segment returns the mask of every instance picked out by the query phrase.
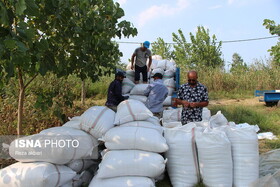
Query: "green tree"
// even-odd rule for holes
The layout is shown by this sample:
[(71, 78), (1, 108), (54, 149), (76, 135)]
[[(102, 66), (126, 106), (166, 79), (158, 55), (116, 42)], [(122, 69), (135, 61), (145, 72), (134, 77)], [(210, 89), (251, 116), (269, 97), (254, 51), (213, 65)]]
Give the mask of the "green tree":
[(5, 0), (0, 2), (0, 69), (1, 85), (7, 84), (11, 77), (17, 77), (19, 86), (18, 113), (18, 118), (17, 133), (22, 135), (22, 123), (24, 98), (26, 89), (39, 73), (44, 76), (47, 72), (51, 72), (60, 77), (74, 73), (83, 80), (89, 76), (93, 81), (97, 80), (99, 76), (110, 74), (121, 54), (116, 43), (110, 40), (116, 36), (120, 38), (137, 35), (137, 30), (131, 26), (131, 23), (127, 21), (118, 22), (119, 19), (124, 16), (124, 12), (118, 3), (114, 3), (113, 0), (61, 0), (57, 1), (43, 0)]
[[(273, 57), (273, 61), (276, 66), (280, 67), (280, 37), (276, 45), (271, 47), (272, 48), (267, 51), (269, 51), (271, 56)], [(279, 23), (277, 26), (275, 23), (275, 21), (267, 19), (265, 19), (263, 24), (268, 30), (269, 28), (269, 32), (273, 35), (277, 35), (280, 36), (280, 27)]]
[(165, 43), (163, 39), (159, 37), (158, 39), (157, 37), (157, 41), (153, 42), (152, 45), (152, 54), (158, 55), (162, 56), (163, 59), (174, 59), (174, 55), (172, 50), (171, 49), (171, 45), (166, 43)]
[(241, 72), (248, 71), (248, 68), (246, 62), (245, 64), (242, 58), (238, 53), (234, 53), (232, 57), (232, 61), (230, 71), (232, 73), (237, 73)]
[(224, 66), (224, 61), (221, 57), (222, 54), (221, 49), (222, 43), (217, 41), (216, 37), (214, 34), (211, 39), (209, 35), (209, 29), (205, 30), (204, 27), (198, 26), (197, 30), (196, 35), (190, 33), (190, 38), (191, 42), (188, 43), (181, 29), (178, 30), (179, 35), (172, 32), (173, 40), (176, 44), (174, 45), (174, 49), (175, 61), (182, 67), (192, 68), (197, 67), (209, 67), (216, 68), (216, 67), (220, 68)]
[(187, 43), (187, 41), (181, 29), (178, 30), (178, 35), (174, 33), (172, 33), (172, 35), (173, 41), (177, 44), (174, 44), (174, 59), (178, 66), (182, 68), (189, 67), (192, 65), (190, 59), (190, 50), (191, 44), (189, 43)]
[(195, 66), (201, 67), (205, 67), (220, 68), (224, 66), (224, 62), (222, 58), (221, 57), (222, 53), (221, 50), (222, 42), (217, 42), (217, 39), (215, 35), (212, 35), (212, 39), (209, 34), (209, 29), (206, 30), (204, 27), (198, 25), (196, 35), (194, 35), (190, 33), (191, 44), (192, 43), (190, 52), (191, 56), (191, 62), (195, 64)]

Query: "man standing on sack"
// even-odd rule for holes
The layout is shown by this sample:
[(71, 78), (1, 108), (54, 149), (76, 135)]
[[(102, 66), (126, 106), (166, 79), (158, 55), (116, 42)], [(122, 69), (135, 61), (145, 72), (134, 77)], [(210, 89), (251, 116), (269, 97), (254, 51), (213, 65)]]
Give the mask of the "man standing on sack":
[(147, 108), (157, 117), (160, 118), (162, 117), (163, 105), (164, 100), (165, 100), (168, 95), (168, 90), (166, 86), (164, 84), (162, 79), (163, 75), (161, 73), (157, 73), (152, 77), (154, 78), (154, 82), (148, 86), (144, 92), (144, 95), (148, 97), (146, 103)]
[(176, 101), (177, 104), (179, 104), (183, 105), (182, 113), (181, 118), (182, 125), (184, 125), (190, 122), (201, 121), (202, 121), (202, 113), (203, 107), (209, 106), (208, 105), (209, 101), (207, 88), (203, 85), (197, 81), (198, 76), (196, 71), (189, 71), (187, 75), (188, 79), (188, 83), (181, 85), (179, 89), (178, 90), (178, 95)]
[[(150, 69), (150, 67), (152, 63), (151, 51), (149, 49), (150, 43), (149, 41), (145, 41), (142, 47), (136, 48), (131, 58), (131, 69), (133, 70), (135, 69), (135, 76), (134, 81), (135, 79), (135, 84), (138, 84), (140, 79), (140, 73), (142, 73), (143, 81), (143, 83), (147, 83), (148, 79), (148, 77), (147, 73)], [(148, 67), (147, 64), (147, 59), (149, 59), (148, 63)], [(135, 58), (136, 56), (136, 60)], [(135, 67), (134, 66), (135, 64)]]

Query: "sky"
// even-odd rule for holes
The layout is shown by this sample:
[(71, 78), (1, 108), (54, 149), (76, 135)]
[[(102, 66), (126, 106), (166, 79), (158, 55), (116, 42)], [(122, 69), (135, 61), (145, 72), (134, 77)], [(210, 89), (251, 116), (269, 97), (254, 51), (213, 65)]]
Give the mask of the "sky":
[[(198, 26), (202, 26), (209, 30), (209, 36), (215, 35), (218, 41), (230, 41), (251, 39), (269, 37), (273, 36), (269, 32), (263, 25), (263, 19), (275, 20), (276, 25), (280, 24), (280, 0), (141, 0), (113, 0), (119, 3), (126, 15), (119, 20), (126, 20), (132, 23), (138, 30), (138, 35), (134, 37), (115, 39), (119, 44), (120, 51), (124, 54), (120, 61), (127, 64), (135, 48), (139, 47), (141, 42), (147, 41), (154, 42), (160, 37), (167, 43), (174, 43), (172, 39), (172, 33), (178, 34), (178, 29), (182, 30), (187, 41), (190, 42), (189, 33), (195, 34)], [(227, 67), (232, 60), (232, 55), (237, 52), (248, 65), (256, 59), (260, 59), (264, 60), (270, 57), (268, 49), (277, 44), (279, 37), (274, 38), (242, 42), (222, 43), (222, 57), (225, 61)], [(121, 42), (129, 42), (128, 44)]]

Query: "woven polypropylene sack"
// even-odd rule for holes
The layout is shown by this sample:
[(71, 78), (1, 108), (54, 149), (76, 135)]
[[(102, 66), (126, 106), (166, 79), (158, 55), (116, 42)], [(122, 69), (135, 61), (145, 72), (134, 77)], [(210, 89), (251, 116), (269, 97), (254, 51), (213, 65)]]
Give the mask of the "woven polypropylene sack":
[(147, 99), (147, 96), (141, 95), (130, 95), (129, 98), (130, 99), (141, 101), (142, 103), (146, 103)]
[(60, 186), (71, 181), (76, 174), (73, 170), (63, 165), (55, 165), (50, 163), (44, 162), (24, 163), (18, 162), (0, 170), (0, 186), (3, 187), (49, 187)]
[[(158, 118), (156, 117), (153, 116), (153, 117), (148, 118), (147, 121), (134, 121), (122, 124), (121, 126), (126, 126), (141, 127), (149, 129), (153, 129), (158, 131), (161, 135), (163, 133), (163, 129), (161, 125), (159, 123), (158, 125)], [(156, 120), (155, 118), (156, 118), (157, 118)]]
[(89, 133), (97, 139), (102, 137), (108, 130), (114, 126), (114, 124), (115, 112), (107, 107), (103, 106), (93, 106), (85, 111), (80, 117), (81, 122), (80, 127), (83, 130), (88, 133)]
[(135, 85), (133, 81), (132, 81), (128, 78), (124, 78), (122, 84), (122, 94), (126, 94), (130, 92)]
[(221, 186), (224, 187), (232, 187), (233, 175), (232, 171), (233, 167), (231, 149), (231, 144), (228, 138), (225, 133), (225, 132), (217, 130), (211, 130), (210, 128), (206, 128), (203, 132), (199, 131), (196, 131), (195, 136), (196, 143), (197, 147), (199, 162), (200, 169), (203, 182), (206, 186), (213, 187)]
[[(9, 151), (10, 156), (19, 161), (24, 162), (29, 162), (42, 161), (49, 162), (55, 164), (65, 164), (70, 162), (75, 159), (90, 158), (92, 155), (93, 151), (98, 145), (97, 140), (93, 138), (90, 134), (85, 133), (84, 131), (68, 127), (54, 127), (42, 131), (38, 134), (33, 135), (20, 138), (15, 140), (10, 144)], [(24, 142), (23, 146), (20, 146), (20, 142)], [(19, 153), (25, 153), (23, 154), (17, 154)]]
[(167, 171), (171, 181), (173, 187), (193, 187), (198, 181), (198, 174), (199, 170), (198, 169), (196, 153), (194, 147), (194, 137), (192, 132), (195, 125), (194, 123), (186, 125), (181, 127), (169, 128), (164, 128), (164, 137), (166, 138), (169, 149), (165, 154), (165, 156), (168, 160), (167, 165)]
[(123, 177), (117, 177), (105, 179), (100, 179), (96, 177), (93, 178), (89, 186), (90, 187), (114, 187), (112, 186), (119, 187), (155, 187), (155, 184), (153, 180), (147, 177), (141, 177), (129, 176), (125, 176)]
[(259, 178), (259, 159), (258, 140), (256, 131), (254, 126), (250, 126), (248, 127), (239, 128), (233, 127), (229, 127), (225, 129), (232, 146), (233, 168), (233, 185), (236, 187), (242, 187), (247, 186), (254, 181)]
[(149, 118), (153, 116), (152, 112), (145, 106), (145, 104), (140, 101), (129, 99), (130, 100), (126, 100), (120, 103), (117, 108), (117, 112), (115, 117), (115, 121), (114, 124), (118, 125), (133, 121), (144, 121)]
[(109, 151), (103, 156), (102, 161), (99, 166), (99, 169), (97, 173), (97, 178), (108, 178), (124, 176), (142, 176), (146, 177), (155, 178), (159, 176), (164, 172), (165, 168), (165, 160), (160, 154), (151, 152), (136, 150), (113, 150)]
[(132, 89), (130, 92), (131, 95), (144, 95), (144, 92), (146, 88), (147, 88), (149, 84), (136, 84)]
[(162, 153), (168, 150), (168, 145), (167, 147), (166, 141), (162, 134), (160, 133), (155, 129), (147, 128), (143, 127), (123, 126), (118, 126), (120, 127), (115, 127), (109, 130), (102, 139), (105, 143), (106, 148), (110, 150), (124, 150), (133, 149), (153, 152)]

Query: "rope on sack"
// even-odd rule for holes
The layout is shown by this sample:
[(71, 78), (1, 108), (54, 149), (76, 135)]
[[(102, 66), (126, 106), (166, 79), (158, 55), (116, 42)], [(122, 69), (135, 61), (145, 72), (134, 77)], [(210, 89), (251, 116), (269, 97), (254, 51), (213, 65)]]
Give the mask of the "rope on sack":
[(130, 114), (133, 118), (133, 121), (136, 121), (136, 118), (132, 111), (132, 109), (129, 102), (127, 100), (125, 101), (127, 105), (126, 105)]
[(195, 140), (195, 128), (192, 128), (192, 148), (194, 161), (196, 170), (197, 178), (198, 181), (200, 181), (201, 175), (200, 177), (199, 165), (197, 152)]
[(91, 129), (93, 129), (96, 125), (100, 119), (103, 114), (104, 114), (107, 109), (108, 111), (108, 109), (106, 106), (99, 114), (93, 123), (89, 128), (87, 132), (89, 133)]

